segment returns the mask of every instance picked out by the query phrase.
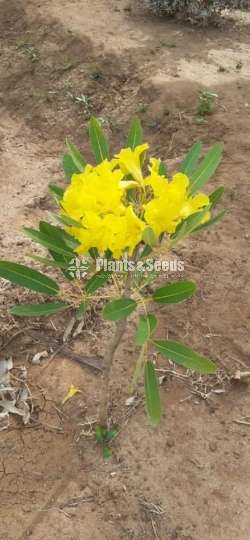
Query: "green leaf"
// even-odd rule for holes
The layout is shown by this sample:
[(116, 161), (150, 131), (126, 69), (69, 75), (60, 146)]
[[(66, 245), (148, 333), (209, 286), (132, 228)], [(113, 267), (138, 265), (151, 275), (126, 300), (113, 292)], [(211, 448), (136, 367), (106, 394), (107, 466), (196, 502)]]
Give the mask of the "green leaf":
[(143, 142), (143, 131), (140, 120), (138, 117), (134, 117), (132, 120), (129, 131), (127, 142), (127, 146), (133, 150), (134, 149)]
[(145, 400), (147, 414), (153, 425), (156, 426), (159, 424), (161, 416), (161, 406), (158, 381), (153, 363), (149, 361), (145, 362), (144, 375)]
[(0, 277), (4, 278), (11, 282), (34, 291), (47, 294), (52, 296), (57, 295), (59, 291), (59, 287), (57, 283), (53, 280), (45, 275), (37, 271), (20, 264), (15, 263), (6, 261), (0, 261)]
[(188, 176), (190, 176), (194, 170), (199, 160), (200, 154), (201, 154), (202, 146), (201, 142), (196, 142), (192, 147), (182, 162), (180, 166), (180, 172), (187, 175)]
[[(155, 280), (156, 276), (159, 276), (159, 272), (155, 270), (146, 272), (138, 271), (133, 277), (133, 287), (136, 289), (142, 289), (149, 285), (151, 282)], [(147, 266), (147, 261), (145, 261), (145, 262)], [(151, 260), (150, 263), (151, 265)]]
[(89, 249), (89, 254), (93, 260), (95, 260), (99, 257), (99, 253), (97, 248), (95, 247), (93, 247)]
[(110, 276), (110, 272), (100, 270), (89, 279), (85, 285), (85, 290), (87, 293), (91, 293), (95, 292), (98, 288), (102, 287), (107, 281)]
[(168, 284), (155, 290), (153, 294), (153, 300), (156, 302), (166, 304), (172, 304), (181, 302), (191, 297), (194, 293), (196, 289), (196, 284), (191, 281), (186, 281), (182, 280), (177, 282)]
[(117, 433), (118, 433), (117, 430), (113, 429), (107, 429), (105, 436), (105, 442), (109, 442), (116, 437)]
[(76, 318), (79, 320), (83, 319), (85, 315), (89, 305), (89, 302), (86, 300), (85, 300), (81, 302), (76, 312)]
[(160, 162), (159, 171), (159, 175), (163, 176), (167, 176), (168, 170), (167, 172), (167, 167), (163, 161)]
[(67, 140), (66, 141), (66, 145), (69, 152), (70, 158), (71, 156), (72, 161), (77, 169), (77, 172), (83, 172), (87, 164), (87, 163), (82, 155), (75, 145)]
[(79, 169), (76, 165), (72, 158), (70, 154), (65, 154), (63, 157), (63, 167), (66, 178), (70, 180), (73, 174), (75, 174), (79, 173)]
[(37, 231), (33, 229), (25, 228), (23, 229), (26, 235), (36, 242), (47, 248), (51, 256), (61, 269), (64, 275), (67, 279), (71, 281), (75, 278), (67, 271), (67, 269), (75, 255), (74, 251), (70, 247), (65, 244), (64, 237), (59, 233), (61, 232), (56, 233), (57, 228), (50, 229), (50, 235), (45, 233), (44, 231), (49, 231), (48, 227), (54, 227), (44, 222), (40, 222), (40, 227), (42, 231)]
[(69, 281), (73, 281), (74, 277), (68, 269), (72, 264), (72, 260), (74, 260), (73, 258), (67, 257), (67, 258), (63, 255), (57, 253), (53, 251), (49, 251), (50, 254), (53, 258), (55, 262), (61, 270), (63, 274)]
[(210, 209), (210, 206), (208, 206), (202, 210), (191, 215), (182, 222), (177, 228), (175, 233), (171, 238), (171, 240), (175, 243), (180, 240), (185, 238), (189, 235), (200, 225), (206, 214)]
[(48, 188), (56, 203), (59, 204), (62, 199), (64, 194), (64, 190), (61, 187), (54, 184), (49, 184)]
[(69, 308), (69, 305), (64, 303), (45, 303), (43, 304), (26, 304), (22, 305), (22, 304), (14, 306), (10, 311), (12, 315), (19, 316), (34, 316), (34, 317), (51, 315), (65, 310)]
[(157, 245), (158, 241), (158, 239), (154, 232), (152, 228), (148, 226), (144, 229), (142, 237), (145, 244), (151, 246), (149, 247), (153, 247)]
[(152, 247), (148, 245), (145, 245), (139, 258), (140, 258), (140, 259), (145, 257), (152, 253)]
[(199, 191), (214, 173), (221, 162), (224, 145), (221, 143), (217, 143), (211, 148), (196, 170), (192, 175), (190, 182), (190, 192), (192, 195)]
[(41, 232), (45, 234), (49, 237), (55, 242), (63, 247), (63, 246), (71, 248), (73, 255), (74, 253), (73, 249), (74, 250), (79, 244), (79, 242), (71, 235), (61, 228), (57, 226), (52, 225), (49, 223), (40, 220), (39, 224), (39, 228)]
[[(55, 241), (56, 240), (51, 239), (48, 235), (34, 229), (25, 227), (23, 229), (24, 233), (34, 241), (50, 250), (50, 252), (53, 252), (61, 254), (72, 258), (72, 250), (67, 246), (58, 245)], [(73, 254), (74, 256), (74, 251)]]
[(36, 256), (38, 255), (29, 254), (29, 258), (30, 256), (33, 260), (41, 263), (48, 267), (51, 267), (65, 269), (69, 266), (67, 265), (69, 264), (61, 262), (57, 261), (44, 257)]
[(135, 310), (137, 306), (136, 302), (132, 299), (128, 298), (123, 298), (116, 300), (112, 301), (105, 305), (104, 309), (103, 310), (103, 315), (105, 319), (115, 321), (123, 319), (125, 319)]
[(203, 229), (209, 227), (223, 219), (224, 215), (226, 214), (227, 210), (223, 210), (215, 216), (204, 223), (195, 228), (193, 232), (194, 233), (198, 232)]
[(155, 329), (157, 324), (157, 320), (155, 316), (152, 314), (147, 314), (147, 316), (140, 316), (139, 321), (139, 323), (135, 339), (137, 345), (142, 346), (144, 345), (146, 341), (150, 338)]
[(178, 342), (173, 341), (169, 340), (159, 340), (154, 342), (157, 349), (163, 356), (184, 367), (192, 370), (197, 371), (203, 374), (208, 374), (216, 372), (216, 364), (210, 360), (204, 357), (197, 354), (190, 348)]
[(97, 425), (95, 430), (95, 434), (96, 440), (98, 443), (103, 443), (106, 431), (106, 429), (99, 425)]
[(103, 449), (103, 458), (105, 459), (109, 459), (112, 455), (112, 450), (108, 447), (104, 446)]
[(130, 392), (132, 393), (134, 392), (139, 379), (140, 379), (143, 372), (144, 372), (144, 368), (146, 359), (145, 358), (146, 342), (142, 345), (138, 359), (137, 358), (135, 369), (133, 374), (132, 383), (130, 387)]
[(96, 118), (92, 117), (89, 123), (89, 134), (91, 145), (96, 159), (97, 165), (106, 159), (109, 159), (109, 147), (108, 142), (104, 133), (101, 126)]
[(211, 203), (211, 209), (216, 207), (220, 200), (223, 195), (224, 191), (224, 186), (220, 187), (209, 195), (210, 205)]
[(67, 226), (79, 228), (84, 228), (84, 227), (81, 223), (81, 222), (75, 220), (68, 216), (63, 214), (59, 215), (51, 213), (50, 212), (51, 217), (52, 217), (60, 223)]

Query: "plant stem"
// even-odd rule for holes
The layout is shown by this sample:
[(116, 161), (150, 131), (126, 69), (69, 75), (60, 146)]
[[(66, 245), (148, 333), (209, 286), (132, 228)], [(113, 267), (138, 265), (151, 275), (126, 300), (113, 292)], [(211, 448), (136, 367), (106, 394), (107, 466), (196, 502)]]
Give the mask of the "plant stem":
[(144, 344), (141, 349), (139, 356), (137, 360), (135, 369), (133, 377), (132, 382), (129, 388), (129, 392), (132, 393), (134, 392), (137, 384), (138, 380), (142, 373), (145, 361), (145, 358), (146, 344)]
[[(115, 354), (118, 347), (120, 343), (124, 333), (126, 329), (127, 322), (125, 318), (125, 320), (121, 320), (116, 323), (115, 331), (113, 337), (108, 346), (104, 356), (104, 368), (102, 385), (101, 398), (99, 410), (99, 421), (101, 426), (107, 426), (108, 416), (109, 397), (109, 393), (110, 377)], [(122, 298), (126, 297), (130, 294), (131, 286), (131, 273), (128, 273), (125, 284), (123, 293)]]

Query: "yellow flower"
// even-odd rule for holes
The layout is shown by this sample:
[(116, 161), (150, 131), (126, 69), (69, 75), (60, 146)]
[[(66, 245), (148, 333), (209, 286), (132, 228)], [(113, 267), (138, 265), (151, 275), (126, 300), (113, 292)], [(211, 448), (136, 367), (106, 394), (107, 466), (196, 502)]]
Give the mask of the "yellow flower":
[(157, 197), (162, 197), (166, 196), (168, 189), (168, 182), (167, 178), (162, 176), (158, 174), (157, 167), (156, 163), (150, 170), (151, 170), (151, 174), (147, 177), (145, 178), (144, 183), (146, 186), (150, 186), (152, 188), (154, 196)]
[(141, 158), (147, 149), (150, 147), (147, 143), (142, 145), (138, 145), (135, 149), (127, 148), (121, 150), (119, 154), (115, 156), (119, 165), (121, 169), (125, 175), (131, 175), (138, 183), (142, 185), (143, 181), (143, 177), (141, 167)]
[(114, 170), (114, 165), (106, 160), (96, 167), (87, 166), (83, 173), (72, 175), (71, 184), (65, 192), (62, 203), (63, 210), (74, 219), (80, 220), (87, 211), (93, 211), (99, 213), (114, 212), (118, 212), (123, 194), (123, 188), (121, 182), (124, 174), (118, 169)]
[[(143, 231), (148, 225), (152, 228), (157, 237), (162, 233), (173, 234), (178, 224), (192, 214), (208, 206), (210, 200), (206, 195), (201, 193), (194, 196), (189, 196), (189, 178), (181, 173), (176, 173), (171, 181), (159, 174), (160, 160), (154, 158), (150, 158), (149, 173), (144, 179), (141, 166), (143, 153), (148, 149), (148, 144), (138, 145), (135, 149), (125, 148), (111, 161), (106, 160), (94, 167), (88, 164), (82, 173), (73, 175), (69, 186), (65, 191), (62, 202), (62, 209), (63, 213), (81, 223), (82, 227), (67, 227), (66, 230), (80, 242), (76, 250), (79, 254), (85, 254), (93, 247), (97, 248), (100, 254), (109, 249), (115, 258), (120, 258), (125, 253), (132, 255), (135, 249), (143, 240)], [(132, 201), (127, 197), (128, 189), (136, 187), (141, 188)], [(209, 219), (208, 212), (202, 221)], [(133, 179), (125, 179), (129, 174)]]
[[(157, 236), (164, 232), (171, 234), (175, 232), (177, 225), (184, 219), (205, 207), (209, 204), (209, 198), (204, 194), (199, 194), (193, 197), (188, 197), (189, 180), (187, 176), (181, 173), (177, 173), (169, 183), (166, 178), (155, 173), (155, 169), (151, 168), (151, 174), (144, 182), (152, 187), (154, 194), (154, 198), (144, 205), (144, 218), (147, 223), (154, 231)], [(209, 214), (206, 217), (208, 220)]]
[(125, 243), (128, 249), (128, 254), (131, 256), (136, 246), (140, 243), (142, 239), (142, 235), (146, 225), (142, 220), (138, 218), (134, 211), (131, 205), (126, 209), (125, 219), (126, 217), (126, 226)]
[(71, 233), (75, 238), (79, 240), (80, 244), (76, 251), (80, 254), (85, 254), (91, 247), (95, 247), (102, 253), (109, 249), (115, 258), (120, 258), (125, 250), (131, 256), (135, 248), (141, 241), (142, 237), (142, 233), (145, 227), (145, 223), (136, 216), (131, 205), (124, 209), (123, 215), (117, 215), (109, 213), (102, 217), (98, 216), (92, 212), (87, 212), (82, 221), (85, 228), (72, 228)]
[(200, 193), (193, 197), (189, 197), (184, 205), (181, 210), (181, 215), (184, 219), (185, 218), (194, 213), (200, 210), (205, 207), (209, 204), (209, 197), (202, 193)]
[(62, 404), (64, 404), (76, 394), (79, 393), (81, 393), (81, 390), (77, 387), (75, 387), (72, 383), (69, 388), (68, 392), (62, 401)]
[(161, 164), (161, 160), (156, 158), (150, 157), (149, 162), (150, 162), (149, 169), (151, 173), (154, 173), (159, 174), (160, 164)]

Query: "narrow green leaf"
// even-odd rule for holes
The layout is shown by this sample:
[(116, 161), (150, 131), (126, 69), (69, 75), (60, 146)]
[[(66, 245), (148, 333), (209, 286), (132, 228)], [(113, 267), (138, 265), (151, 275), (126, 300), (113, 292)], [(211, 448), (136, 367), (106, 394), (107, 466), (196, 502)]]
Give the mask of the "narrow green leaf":
[(165, 233), (163, 231), (159, 236), (159, 241), (161, 244), (164, 238)]
[(87, 163), (82, 155), (75, 145), (67, 140), (66, 141), (66, 145), (69, 152), (69, 154), (72, 160), (78, 171), (79, 172), (83, 172), (87, 164)]
[(59, 286), (55, 281), (43, 274), (26, 266), (19, 264), (11, 262), (5, 261), (0, 261), (0, 277), (1, 277), (11, 282), (34, 291), (47, 294), (53, 296), (58, 294), (59, 290)]
[(65, 154), (63, 157), (63, 167), (66, 178), (70, 180), (73, 174), (76, 174), (80, 172), (79, 168), (78, 167), (73, 160), (70, 154)]
[(105, 259), (110, 260), (112, 259), (112, 251), (109, 250), (111, 249), (106, 249), (104, 253)]
[(166, 164), (162, 161), (160, 163), (159, 171), (159, 175), (163, 176), (167, 176), (167, 172), (168, 173)]
[(127, 198), (128, 202), (134, 203), (136, 199), (137, 194), (137, 192), (138, 194), (137, 189), (136, 189), (130, 188), (132, 189), (127, 189), (126, 194), (127, 194)]
[(145, 244), (151, 246), (149, 247), (154, 247), (157, 245), (158, 241), (158, 239), (154, 232), (152, 228), (148, 226), (144, 229), (142, 237)]
[(55, 262), (57, 266), (61, 268), (63, 274), (68, 280), (72, 281), (74, 278), (67, 270), (72, 260), (75, 256), (74, 251), (68, 246), (66, 244), (63, 236), (58, 228), (44, 222), (40, 222), (39, 226), (41, 230), (37, 231), (33, 229), (24, 229), (24, 232), (36, 242), (42, 245), (48, 249), (49, 253)]
[(105, 442), (109, 442), (116, 437), (118, 432), (116, 431), (118, 430), (112, 429), (107, 429), (107, 431), (105, 437)]
[(145, 257), (152, 253), (152, 247), (148, 245), (145, 245), (139, 258), (140, 258), (140, 259)]
[(202, 188), (209, 179), (214, 173), (219, 165), (221, 161), (224, 147), (222, 143), (217, 143), (211, 148), (194, 173), (192, 174), (190, 182), (190, 193), (193, 195)]
[(210, 205), (211, 203), (211, 209), (216, 207), (216, 206), (219, 202), (223, 195), (224, 191), (225, 190), (223, 186), (217, 189), (209, 195)]
[(105, 305), (104, 309), (103, 310), (103, 315), (104, 319), (115, 321), (127, 318), (136, 308), (137, 306), (136, 302), (132, 299), (128, 298), (123, 298), (116, 300), (112, 301)]
[(144, 288), (154, 281), (157, 275), (158, 277), (160, 273), (156, 271), (158, 270), (152, 270), (152, 264), (151, 260), (149, 261), (145, 261), (147, 267), (149, 265), (151, 269), (146, 272), (137, 272), (133, 277), (133, 284), (134, 288), (140, 289), (140, 290)]
[(62, 199), (64, 194), (64, 190), (61, 187), (54, 184), (49, 184), (48, 188), (56, 203), (59, 204)]
[(89, 249), (89, 254), (93, 260), (95, 260), (99, 257), (99, 253), (97, 248), (95, 247), (93, 247)]
[(89, 134), (91, 145), (96, 159), (97, 165), (106, 159), (109, 159), (109, 147), (108, 142), (104, 133), (101, 126), (96, 118), (92, 117), (89, 123)]
[(135, 369), (133, 374), (132, 383), (130, 386), (130, 392), (132, 393), (135, 391), (138, 381), (141, 377), (144, 372), (144, 368), (146, 360), (145, 358), (146, 342), (141, 347), (139, 356), (136, 361)]
[(74, 276), (68, 270), (68, 268), (72, 265), (72, 261), (74, 261), (74, 257), (67, 257), (64, 255), (54, 252), (56, 251), (49, 250), (49, 253), (54, 260), (56, 265), (60, 268), (63, 274), (69, 281), (73, 281), (74, 280)]
[(112, 455), (112, 450), (108, 447), (104, 446), (103, 449), (103, 458), (105, 459), (109, 459)]
[(196, 284), (191, 281), (186, 281), (182, 280), (175, 283), (171, 283), (159, 288), (154, 291), (153, 296), (153, 300), (156, 302), (166, 304), (172, 304), (181, 302), (191, 297), (194, 293), (196, 289)]
[(89, 306), (89, 301), (85, 300), (81, 302), (76, 312), (76, 318), (79, 320), (83, 319), (86, 313)]
[(196, 142), (192, 147), (182, 162), (180, 166), (180, 171), (188, 176), (190, 176), (193, 172), (199, 160), (200, 154), (201, 154), (202, 146), (201, 142)]
[(152, 314), (147, 314), (147, 316), (140, 316), (136, 335), (135, 340), (137, 345), (142, 346), (144, 345), (146, 341), (150, 338), (153, 333), (155, 329), (157, 324), (157, 320), (155, 316)]
[(200, 225), (206, 214), (210, 209), (210, 206), (208, 206), (202, 210), (191, 215), (187, 218), (177, 227), (176, 231), (173, 236), (172, 234), (171, 240), (175, 243), (180, 240), (185, 238), (189, 235)]
[(110, 276), (110, 272), (106, 272), (106, 271), (101, 270), (95, 274), (89, 279), (85, 285), (85, 290), (87, 293), (91, 293), (95, 292), (98, 288), (102, 287), (107, 281)]
[(67, 265), (69, 264), (57, 261), (44, 257), (36, 256), (38, 255), (29, 254), (29, 257), (33, 259), (34, 261), (39, 262), (43, 264), (48, 267), (51, 267), (65, 269), (69, 266)]
[(51, 213), (49, 215), (52, 217), (61, 224), (72, 227), (80, 228), (84, 228), (84, 227), (81, 223), (81, 222), (75, 220), (68, 216), (64, 214), (59, 215)]
[(72, 258), (72, 251), (68, 246), (62, 247), (60, 244), (60, 246), (53, 241), (48, 235), (34, 229), (25, 227), (23, 229), (24, 233), (34, 241), (50, 250), (50, 252), (55, 252)]
[(205, 228), (209, 227), (223, 219), (227, 211), (228, 210), (223, 210), (215, 216), (204, 223), (200, 225), (194, 229), (193, 234), (202, 230)]
[(178, 342), (173, 341), (169, 340), (158, 340), (154, 342), (157, 349), (163, 356), (172, 361), (183, 366), (184, 367), (192, 370), (197, 371), (203, 374), (216, 373), (216, 364), (210, 360), (205, 357), (201, 356), (196, 353), (190, 348)]
[(146, 409), (149, 418), (154, 426), (156, 426), (159, 424), (161, 416), (161, 406), (158, 382), (154, 366), (152, 362), (149, 361), (145, 363), (144, 374), (145, 401)]
[(69, 305), (64, 303), (46, 303), (42, 304), (26, 304), (22, 305), (22, 304), (14, 306), (10, 311), (12, 315), (25, 317), (26, 316), (32, 316), (34, 317), (51, 315), (65, 310), (69, 308)]
[(134, 117), (132, 120), (129, 131), (127, 142), (127, 146), (132, 149), (134, 149), (143, 142), (143, 131), (140, 120), (138, 117)]
[(99, 425), (97, 425), (95, 430), (95, 434), (96, 440), (98, 443), (103, 443), (105, 435), (106, 429)]
[(40, 231), (49, 237), (56, 243), (62, 246), (63, 247), (68, 247), (72, 250), (72, 254), (74, 249), (79, 245), (79, 243), (73, 236), (68, 233), (63, 229), (57, 226), (52, 225), (49, 223), (42, 221), (39, 222), (39, 227)]

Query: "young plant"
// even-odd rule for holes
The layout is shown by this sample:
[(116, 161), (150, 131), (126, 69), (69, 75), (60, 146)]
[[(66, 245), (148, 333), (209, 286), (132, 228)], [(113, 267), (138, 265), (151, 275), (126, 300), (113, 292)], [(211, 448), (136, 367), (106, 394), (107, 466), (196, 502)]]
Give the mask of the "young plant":
[(96, 442), (101, 446), (104, 459), (108, 459), (112, 454), (112, 450), (110, 449), (109, 444), (116, 436), (118, 432), (114, 429), (109, 429), (106, 427), (99, 425), (97, 425), (95, 432)]
[(212, 114), (214, 110), (217, 97), (218, 97), (216, 93), (214, 93), (207, 91), (202, 91), (199, 96), (198, 104), (197, 108), (197, 112), (199, 116), (203, 116), (210, 115)]
[(0, 261), (0, 277), (18, 285), (46, 295), (45, 303), (16, 305), (10, 309), (13, 316), (46, 316), (73, 308), (78, 319), (83, 318), (91, 303), (102, 300), (104, 304), (102, 313), (104, 318), (113, 324), (113, 335), (108, 344), (104, 357), (103, 388), (100, 403), (99, 425), (96, 432), (97, 439), (105, 449), (115, 432), (109, 429), (108, 419), (110, 374), (115, 354), (124, 334), (128, 317), (138, 311), (138, 319), (135, 343), (140, 350), (135, 367), (131, 388), (135, 388), (139, 380), (144, 376), (145, 400), (147, 413), (154, 426), (160, 422), (161, 410), (158, 381), (151, 353), (153, 348), (165, 358), (187, 368), (208, 374), (217, 370), (214, 362), (202, 356), (177, 340), (154, 338), (158, 319), (151, 310), (151, 305), (179, 303), (191, 298), (196, 289), (195, 283), (189, 280), (181, 280), (163, 284), (151, 293), (146, 293), (149, 282), (151, 288), (159, 269), (157, 254), (167, 252), (180, 241), (203, 230), (221, 219), (225, 212), (213, 213), (223, 193), (223, 188), (219, 188), (208, 196), (201, 191), (216, 170), (221, 160), (223, 145), (217, 142), (201, 160), (202, 143), (196, 143), (182, 162), (177, 173), (169, 181), (164, 161), (151, 157), (147, 163), (148, 144), (143, 142), (143, 131), (138, 119), (134, 118), (131, 124), (126, 146), (110, 159), (109, 144), (98, 121), (93, 117), (89, 123), (89, 137), (97, 165), (89, 165), (79, 150), (67, 140), (67, 152), (62, 160), (68, 183), (65, 190), (55, 185), (50, 185), (49, 189), (58, 207), (58, 213), (51, 215), (52, 222), (40, 221), (38, 229), (24, 227), (24, 234), (48, 250), (48, 257), (31, 256), (35, 260), (48, 267), (61, 269), (63, 283), (36, 270), (16, 262)]

